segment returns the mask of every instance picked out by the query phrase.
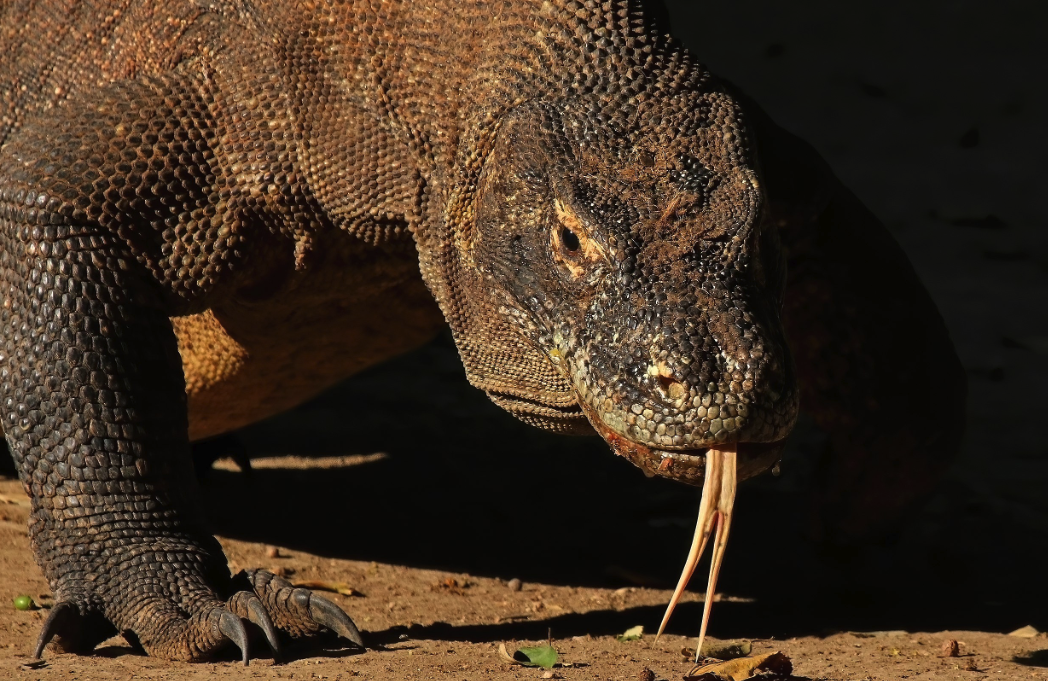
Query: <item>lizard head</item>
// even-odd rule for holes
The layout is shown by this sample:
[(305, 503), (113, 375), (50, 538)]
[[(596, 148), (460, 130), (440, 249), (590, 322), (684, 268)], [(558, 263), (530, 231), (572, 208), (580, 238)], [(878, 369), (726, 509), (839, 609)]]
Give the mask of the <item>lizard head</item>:
[(566, 432), (597, 431), (618, 452), (648, 472), (702, 485), (708, 447), (737, 444), (740, 479), (772, 467), (797, 416), (798, 391), (780, 321), (785, 269), (775, 230), (762, 225), (763, 197), (754, 154), (737, 104), (723, 92), (686, 93), (636, 102), (616, 110), (591, 99), (520, 105), (503, 118), (477, 177), (470, 211), (463, 211), (467, 224), (454, 250), (461, 294), (448, 315), (470, 380), (506, 410), (535, 425)]

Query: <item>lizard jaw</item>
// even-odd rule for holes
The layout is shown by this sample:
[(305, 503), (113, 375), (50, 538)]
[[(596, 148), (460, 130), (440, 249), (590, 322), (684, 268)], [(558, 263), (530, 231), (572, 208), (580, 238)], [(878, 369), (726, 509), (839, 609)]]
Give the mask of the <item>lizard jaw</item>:
[(708, 457), (712, 451), (732, 446), (737, 455), (736, 460), (737, 480), (745, 480), (771, 469), (780, 459), (785, 445), (785, 439), (769, 442), (714, 443), (707, 447), (673, 450), (652, 447), (632, 441), (611, 429), (585, 400), (579, 400), (578, 404), (594, 429), (609, 445), (615, 453), (627, 459), (649, 476), (665, 477), (695, 486), (703, 486), (708, 473)]

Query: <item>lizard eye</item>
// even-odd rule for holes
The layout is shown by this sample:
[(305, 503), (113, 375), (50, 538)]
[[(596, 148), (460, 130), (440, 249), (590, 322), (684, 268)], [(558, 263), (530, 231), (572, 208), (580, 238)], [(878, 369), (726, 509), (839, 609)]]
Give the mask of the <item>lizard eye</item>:
[(560, 232), (560, 240), (564, 250), (571, 254), (577, 253), (581, 247), (581, 243), (579, 237), (572, 231), (568, 228), (562, 226)]
[(559, 200), (554, 203), (556, 214), (556, 222), (550, 232), (551, 247), (553, 259), (560, 267), (562, 272), (572, 280), (583, 279), (593, 267), (604, 258), (602, 248), (587, 233), (579, 217), (566, 205)]
[(587, 240), (580, 221), (576, 214), (561, 201), (557, 200), (554, 205), (556, 213), (556, 223), (552, 232), (552, 245), (560, 257), (576, 258), (581, 254), (584, 244)]

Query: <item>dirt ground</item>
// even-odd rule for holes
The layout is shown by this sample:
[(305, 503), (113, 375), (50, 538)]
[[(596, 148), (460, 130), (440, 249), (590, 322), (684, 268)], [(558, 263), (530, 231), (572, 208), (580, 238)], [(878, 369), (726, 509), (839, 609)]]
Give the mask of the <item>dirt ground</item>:
[[(296, 549), (270, 545), (222, 537), (232, 567), (261, 566), (284, 573), (295, 582), (317, 580), (344, 582), (361, 595), (328, 595), (351, 613), (364, 632), (369, 651), (359, 655), (330, 640), (319, 640), (288, 649), (285, 658), (275, 662), (259, 640), (252, 643), (263, 657), (244, 667), (230, 655), (212, 663), (170, 663), (138, 655), (118, 636), (87, 657), (48, 653), (43, 667), (25, 667), (47, 609), (19, 612), (8, 605), (16, 594), (31, 594), (43, 607), (51, 604), (47, 587), (26, 549), (25, 523), (28, 507), (15, 480), (0, 483), (3, 502), (0, 524), (0, 567), (4, 576), (0, 591), (0, 618), (0, 678), (43, 679), (368, 679), (643, 679), (643, 669), (651, 669), (657, 679), (678, 681), (690, 669), (694, 640), (680, 633), (696, 629), (702, 597), (691, 593), (678, 612), (673, 633), (654, 642), (650, 634), (639, 640), (620, 642), (615, 635), (641, 623), (651, 632), (670, 594), (669, 590), (634, 586), (604, 588), (525, 581), (516, 591), (508, 579), (331, 557)], [(899, 630), (838, 633), (777, 638), (751, 638), (754, 652), (782, 651), (793, 659), (797, 676), (814, 679), (914, 679), (1048, 678), (1048, 641), (1042, 636), (1028, 638), (980, 632), (907, 632)], [(228, 461), (217, 464), (228, 494), (280, 498), (287, 482), (356, 473), (353, 469), (379, 465), (384, 456), (318, 458), (278, 457), (259, 459), (252, 480), (245, 480)], [(475, 551), (483, 551), (488, 543), (530, 542), (537, 559), (556, 564), (572, 553), (571, 538), (538, 528), (532, 537), (487, 535), (470, 540)], [(505, 643), (510, 650), (524, 643), (541, 643), (549, 635), (563, 665), (549, 671), (510, 666), (497, 655), (498, 644)], [(725, 596), (715, 606), (715, 629), (746, 631), (744, 611), (755, 606), (753, 599)], [(327, 522), (303, 510), (294, 514), (301, 523), (322, 523), (329, 539), (352, 533), (352, 514), (345, 523)], [(958, 642), (960, 656), (944, 657), (941, 644), (951, 639)], [(644, 582), (644, 575), (619, 567), (620, 580)], [(455, 532), (463, 527), (451, 517), (444, 531)], [(751, 631), (768, 631), (758, 619)], [(411, 530), (399, 536), (411, 544)]]
[[(805, 496), (824, 437), (802, 420), (784, 457), (782, 477), (760, 477), (742, 486), (710, 634), (721, 639), (751, 639), (755, 650), (787, 652), (799, 676), (815, 679), (1048, 679), (1048, 638), (1006, 635), (1026, 625), (1048, 631), (1048, 446), (1042, 433), (1048, 381), (1048, 242), (1042, 196), (1048, 183), (1048, 89), (1044, 7), (1022, 0), (996, 2), (722, 2), (668, 2), (674, 30), (709, 66), (747, 91), (779, 122), (813, 143), (852, 189), (884, 220), (913, 260), (947, 321), (970, 378), (969, 425), (963, 452), (933, 498), (883, 545), (831, 550), (808, 542)], [(15, 611), (11, 598), (29, 593), (46, 606), (48, 589), (26, 546), (26, 502), (17, 481), (0, 479), (0, 679), (192, 679), (197, 678), (542, 679), (544, 671), (509, 667), (497, 656), (497, 646), (551, 640), (565, 663), (550, 679), (641, 679), (644, 666), (666, 681), (679, 681), (691, 665), (679, 651), (694, 644), (701, 610), (700, 578), (662, 639), (619, 642), (615, 636), (638, 624), (654, 631), (686, 554), (697, 508), (697, 491), (662, 480), (647, 480), (598, 440), (555, 437), (514, 421), (466, 384), (452, 345), (445, 337), (415, 353), (375, 368), (291, 412), (237, 433), (256, 463), (250, 477), (221, 460), (202, 482), (209, 515), (234, 567), (280, 568), (293, 580), (344, 581), (362, 596), (332, 595), (362, 628), (369, 651), (357, 656), (315, 645), (300, 647), (278, 662), (262, 657), (245, 669), (230, 658), (210, 664), (171, 664), (138, 655), (117, 639), (88, 658), (48, 654), (45, 667), (23, 669), (46, 610)], [(939, 657), (947, 639), (959, 640), (961, 657)]]

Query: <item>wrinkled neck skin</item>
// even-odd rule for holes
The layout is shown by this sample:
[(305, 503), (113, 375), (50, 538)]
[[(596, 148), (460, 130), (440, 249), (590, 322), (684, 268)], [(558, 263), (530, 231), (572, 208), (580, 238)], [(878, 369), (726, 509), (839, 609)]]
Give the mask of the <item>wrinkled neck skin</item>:
[(709, 446), (737, 443), (740, 480), (772, 467), (797, 416), (797, 387), (779, 319), (785, 267), (776, 234), (762, 225), (763, 195), (755, 153), (740, 108), (713, 78), (680, 47), (651, 33), (633, 4), (614, 2), (609, 11), (560, 0), (513, 3), (502, 11), (464, 6), (461, 14), (447, 16), (410, 3), (386, 8), (389, 32), (366, 39), (404, 41), (379, 68), (357, 68), (362, 90), (384, 104), (391, 126), (413, 147), (425, 186), (415, 233), (423, 276), (450, 324), (470, 381), (501, 406), (528, 423), (560, 432), (600, 434), (614, 449), (647, 472), (701, 485)]

